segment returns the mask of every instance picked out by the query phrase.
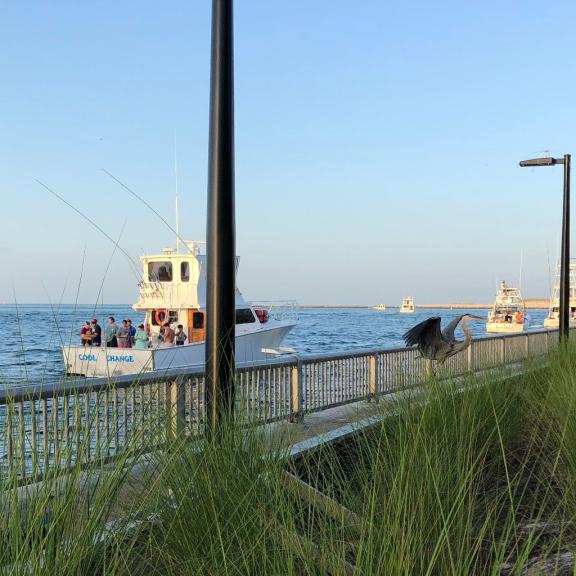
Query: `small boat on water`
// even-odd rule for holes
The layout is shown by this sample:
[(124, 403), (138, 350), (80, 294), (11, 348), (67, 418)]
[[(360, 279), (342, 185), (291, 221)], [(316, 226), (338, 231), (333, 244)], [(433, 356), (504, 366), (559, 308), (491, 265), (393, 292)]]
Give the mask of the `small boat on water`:
[(519, 333), (524, 331), (526, 324), (525, 304), (519, 289), (514, 287), (509, 287), (503, 279), (492, 308), (489, 314), (486, 329), (488, 333)]
[(400, 307), (399, 312), (402, 313), (414, 313), (415, 311), (415, 307), (413, 298), (408, 296), (408, 297), (404, 298)]
[(372, 309), (380, 311), (385, 311), (386, 309), (386, 308), (385, 304), (381, 303), (376, 306), (372, 307)]
[[(558, 264), (556, 272), (556, 277), (551, 299), (550, 300), (548, 317), (544, 320), (544, 328), (559, 328), (560, 308), (560, 265)], [(576, 326), (576, 262), (571, 262), (569, 268), (569, 323), (570, 327)]]
[[(163, 254), (141, 256), (143, 271), (139, 285), (139, 299), (132, 309), (145, 313), (145, 328), (151, 347), (144, 349), (107, 347), (103, 346), (63, 346), (64, 367), (68, 374), (81, 375), (89, 377), (108, 377), (123, 374), (135, 374), (171, 368), (203, 365), (205, 360), (206, 292), (206, 255), (201, 253), (202, 242), (186, 242), (187, 252), (179, 252), (172, 248), (163, 249)], [(248, 304), (237, 288), (236, 293), (236, 324), (235, 331), (236, 361), (240, 366), (294, 352), (291, 348), (281, 348), (282, 341), (298, 322), (298, 310), (296, 302)], [(167, 321), (172, 328), (181, 325), (187, 337), (186, 344), (177, 346), (164, 344), (160, 336), (160, 330)]]

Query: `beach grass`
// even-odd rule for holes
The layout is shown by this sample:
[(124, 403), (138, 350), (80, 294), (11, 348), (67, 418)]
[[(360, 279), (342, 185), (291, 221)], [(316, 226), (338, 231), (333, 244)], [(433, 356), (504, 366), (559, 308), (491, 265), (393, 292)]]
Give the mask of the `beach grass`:
[[(21, 486), (16, 472), (2, 482), (0, 509), (4, 521), (0, 531), (0, 571), (7, 574), (222, 574), (226, 575), (415, 574), (443, 575), (572, 573), (576, 546), (576, 348), (566, 345), (515, 376), (505, 371), (441, 381), (430, 380), (421, 388), (392, 401), (382, 398), (379, 423), (336, 444), (325, 445), (294, 462), (286, 458), (285, 438), (264, 436), (260, 427), (241, 417), (210, 442), (181, 435), (168, 439), (158, 451), (145, 452), (142, 434), (149, 438), (153, 426), (166, 431), (166, 414), (156, 411), (143, 430), (134, 430), (115, 460), (74, 467), (71, 472)], [(90, 450), (81, 440), (62, 445), (61, 461), (78, 457), (78, 450)]]

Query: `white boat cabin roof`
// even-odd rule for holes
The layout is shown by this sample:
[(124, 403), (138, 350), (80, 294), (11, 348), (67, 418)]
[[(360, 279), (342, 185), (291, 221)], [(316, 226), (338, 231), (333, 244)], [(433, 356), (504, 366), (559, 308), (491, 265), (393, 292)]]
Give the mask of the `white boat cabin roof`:
[(501, 284), (494, 303), (494, 308), (514, 306), (524, 307), (524, 301), (522, 297), (518, 288), (508, 286), (504, 281)]
[[(188, 252), (177, 252), (172, 248), (165, 248), (162, 254), (145, 255), (140, 257), (142, 264), (142, 276), (139, 284), (139, 298), (137, 303), (132, 307), (136, 310), (148, 310), (161, 308), (180, 309), (193, 309), (206, 310), (206, 282), (207, 258), (205, 254), (200, 254), (199, 242), (186, 242)], [(242, 307), (248, 306), (240, 291), (236, 288), (236, 307)], [(239, 257), (236, 257), (236, 274), (238, 269)]]

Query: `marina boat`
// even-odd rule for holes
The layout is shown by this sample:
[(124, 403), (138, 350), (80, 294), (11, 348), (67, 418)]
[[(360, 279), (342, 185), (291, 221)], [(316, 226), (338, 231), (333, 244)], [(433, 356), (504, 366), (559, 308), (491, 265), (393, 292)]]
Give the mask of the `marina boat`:
[[(162, 254), (141, 256), (142, 278), (139, 284), (139, 299), (132, 309), (145, 313), (145, 326), (151, 345), (147, 350), (90, 346), (63, 346), (64, 365), (67, 373), (92, 377), (108, 377), (123, 374), (132, 374), (205, 364), (206, 294), (206, 255), (201, 253), (202, 242), (186, 242), (187, 252), (180, 252), (171, 248), (164, 249)], [(295, 351), (281, 346), (283, 340), (298, 322), (298, 308), (294, 302), (252, 305), (245, 301), (238, 289), (236, 295), (236, 325), (235, 329), (236, 363), (241, 366)], [(186, 344), (179, 346), (164, 344), (159, 337), (161, 328), (167, 321), (173, 329), (181, 323), (187, 337)]]
[(415, 311), (415, 307), (414, 302), (412, 297), (407, 297), (403, 299), (403, 300), (399, 310), (400, 313), (414, 313)]
[(510, 287), (503, 281), (502, 281), (493, 306), (489, 314), (486, 329), (488, 333), (519, 333), (524, 331), (526, 325), (525, 304), (518, 288)]
[(372, 307), (372, 309), (380, 311), (385, 311), (386, 309), (386, 308), (385, 304), (381, 303), (376, 306)]
[[(560, 298), (560, 265), (557, 266), (555, 283), (550, 301), (548, 317), (544, 320), (544, 328), (559, 328), (560, 306), (559, 302)], [(576, 262), (571, 262), (569, 268), (569, 306), (570, 310), (569, 315), (570, 318), (569, 323), (570, 327), (576, 326)]]

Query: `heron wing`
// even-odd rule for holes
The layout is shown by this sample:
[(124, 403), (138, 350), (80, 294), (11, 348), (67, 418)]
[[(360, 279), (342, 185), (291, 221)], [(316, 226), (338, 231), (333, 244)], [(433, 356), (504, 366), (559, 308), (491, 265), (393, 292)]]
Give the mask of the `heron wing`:
[(443, 342), (442, 334), (440, 330), (441, 318), (439, 317), (432, 317), (418, 324), (405, 333), (402, 337), (408, 347), (416, 345), (420, 348), (428, 349), (431, 346), (436, 346)]
[(442, 332), (443, 337), (447, 340), (452, 343), (457, 342), (454, 334), (457, 327), (464, 315), (460, 315), (450, 322)]

